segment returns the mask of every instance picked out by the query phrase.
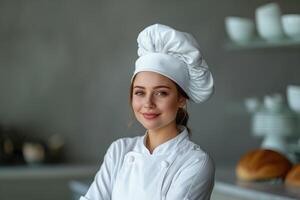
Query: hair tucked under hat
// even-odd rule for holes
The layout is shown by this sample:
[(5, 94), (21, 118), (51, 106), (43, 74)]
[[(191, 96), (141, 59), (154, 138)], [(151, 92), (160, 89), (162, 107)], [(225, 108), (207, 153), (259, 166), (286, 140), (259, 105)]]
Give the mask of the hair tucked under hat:
[(211, 73), (208, 69), (208, 67), (200, 52), (198, 43), (193, 36), (188, 33), (182, 32), (165, 25), (155, 24), (144, 29), (139, 35), (137, 39), (138, 45), (138, 58), (135, 64), (135, 69), (131, 81), (137, 73), (143, 71), (151, 71), (159, 73), (169, 78), (178, 84), (196, 104), (205, 101), (212, 95), (214, 88), (213, 79)]

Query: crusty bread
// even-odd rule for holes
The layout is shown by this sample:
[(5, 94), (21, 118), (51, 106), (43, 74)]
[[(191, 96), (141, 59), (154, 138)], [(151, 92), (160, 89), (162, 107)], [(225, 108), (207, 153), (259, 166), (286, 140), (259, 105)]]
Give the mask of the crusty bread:
[(238, 179), (247, 181), (264, 180), (268, 180), (276, 178), (284, 178), (289, 170), (292, 168), (292, 164), (285, 156), (280, 153), (273, 150), (265, 149), (257, 149), (249, 152), (244, 155), (240, 160), (237, 165), (236, 170), (236, 174)]
[(300, 163), (296, 164), (298, 165), (293, 166), (293, 167), (288, 173), (285, 179), (285, 184), (290, 185), (296, 186), (300, 187)]

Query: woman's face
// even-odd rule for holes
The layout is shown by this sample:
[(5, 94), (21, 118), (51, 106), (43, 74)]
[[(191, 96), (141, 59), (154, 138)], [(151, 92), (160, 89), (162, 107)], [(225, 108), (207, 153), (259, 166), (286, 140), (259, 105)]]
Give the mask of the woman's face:
[(176, 115), (179, 107), (183, 107), (185, 105), (186, 99), (180, 95), (179, 95), (175, 84), (171, 80), (164, 76), (154, 72), (144, 71), (146, 72), (139, 72), (136, 76), (133, 84), (132, 105), (133, 110), (136, 118), (146, 129), (151, 130), (157, 130), (165, 127), (173, 123), (175, 124)]

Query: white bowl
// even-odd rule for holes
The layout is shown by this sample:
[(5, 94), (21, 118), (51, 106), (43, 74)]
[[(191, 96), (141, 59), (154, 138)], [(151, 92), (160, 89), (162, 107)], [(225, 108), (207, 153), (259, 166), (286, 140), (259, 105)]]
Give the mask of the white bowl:
[(298, 85), (288, 85), (287, 88), (287, 100), (289, 105), (292, 110), (300, 114), (300, 85), (296, 86)]
[(270, 3), (265, 5), (264, 5), (257, 8), (255, 12), (255, 17), (256, 21), (257, 29), (258, 32), (261, 37), (267, 40), (278, 40), (284, 37), (284, 34), (281, 19), (281, 13), (279, 5), (275, 3)]
[(283, 15), (281, 19), (282, 19), (283, 28), (284, 32), (287, 36), (292, 38), (295, 39), (300, 39), (300, 14), (286, 14), (288, 15)]
[(235, 42), (247, 42), (251, 40), (253, 38), (254, 34), (254, 28), (255, 28), (253, 20), (246, 18), (238, 17), (234, 17), (230, 16), (232, 17), (226, 17), (225, 19), (225, 23), (226, 31), (230, 39)]

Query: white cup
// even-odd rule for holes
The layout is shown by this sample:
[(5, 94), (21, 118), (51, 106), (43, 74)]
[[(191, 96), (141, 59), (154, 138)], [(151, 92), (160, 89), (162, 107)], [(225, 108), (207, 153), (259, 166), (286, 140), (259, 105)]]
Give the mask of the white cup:
[(264, 5), (257, 8), (255, 12), (255, 16), (256, 20), (257, 30), (260, 36), (265, 39), (271, 41), (280, 39), (284, 37), (284, 34), (282, 26), (281, 17), (281, 13), (279, 5), (276, 3), (269, 3)]
[(300, 14), (287, 14), (282, 16), (282, 22), (284, 33), (289, 37), (295, 39), (300, 39)]
[(255, 27), (254, 22), (253, 20), (246, 18), (229, 16), (225, 18), (225, 25), (226, 31), (230, 39), (235, 42), (247, 42), (251, 40), (253, 38), (254, 34)]
[(292, 110), (300, 114), (300, 85), (288, 85), (287, 88), (287, 100), (289, 105)]

